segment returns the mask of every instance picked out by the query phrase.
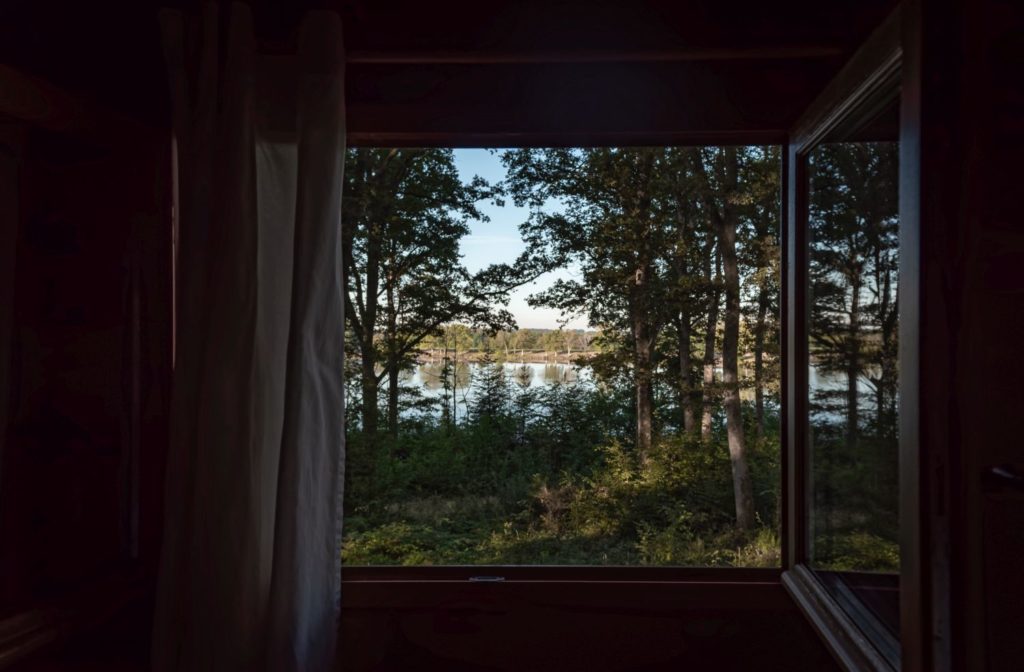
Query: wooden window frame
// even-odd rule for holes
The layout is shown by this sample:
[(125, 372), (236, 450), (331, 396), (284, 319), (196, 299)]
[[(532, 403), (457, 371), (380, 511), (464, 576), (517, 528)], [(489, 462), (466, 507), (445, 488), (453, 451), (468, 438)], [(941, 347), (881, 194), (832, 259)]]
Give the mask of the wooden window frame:
[[(399, 137), (349, 136), (349, 146), (537, 147), (576, 144), (583, 146), (716, 144), (782, 144), (781, 177), (781, 323), (782, 369), (781, 468), (782, 518), (780, 528), (781, 568), (761, 569), (688, 567), (556, 566), (345, 566), (342, 579), (348, 595), (361, 595), (370, 602), (397, 589), (410, 600), (433, 585), (474, 595), (473, 583), (484, 593), (508, 583), (561, 595), (588, 586), (617, 594), (641, 586), (672, 586), (674, 590), (695, 591), (710, 601), (714, 594), (756, 595), (756, 591), (783, 586), (841, 666), (849, 670), (906, 670), (946, 669), (938, 663), (948, 660), (948, 624), (934, 620), (946, 611), (930, 603), (942, 578), (930, 563), (947, 552), (928, 548), (929, 530), (935, 527), (927, 497), (930, 486), (923, 474), (932, 467), (920, 447), (920, 360), (919, 349), (921, 164), (920, 131), (921, 101), (920, 10), (913, 2), (902, 5), (866, 40), (785, 137), (743, 135), (700, 139), (689, 136), (589, 134), (572, 143), (565, 135), (511, 134), (408, 135)], [(900, 102), (899, 228), (900, 248), (900, 437), (899, 441), (900, 563), (900, 665), (892, 666), (824, 587), (807, 565), (807, 385), (807, 153), (829, 133), (861, 124), (896, 96)]]
[[(789, 429), (801, 425), (795, 418), (806, 417), (806, 402), (793, 394), (796, 384), (806, 381), (806, 372), (794, 364), (806, 361), (806, 352), (802, 357), (792, 318), (806, 310), (806, 291), (794, 282), (804, 254), (798, 251), (807, 243), (803, 232), (793, 228), (795, 207), (806, 195), (793, 193), (805, 171), (793, 157), (804, 154), (825, 133), (859, 117), (865, 97), (882, 83), (892, 86), (892, 76), (899, 76), (900, 48), (898, 9), (874, 32), (814, 102), (789, 135), (737, 133), (726, 137), (700, 138), (684, 134), (583, 134), (574, 140), (572, 134), (504, 133), (429, 134), (416, 132), (388, 135), (349, 133), (348, 147), (449, 147), (453, 148), (577, 146), (593, 147), (716, 144), (782, 145), (780, 192), (781, 198), (782, 302), (782, 398), (780, 483), (783, 517), (779, 528), (782, 560), (779, 568), (654, 567), (581, 565), (552, 566), (544, 565), (344, 566), (342, 579), (345, 584), (474, 581), (536, 581), (614, 583), (627, 581), (650, 583), (798, 583), (796, 570), (806, 544), (801, 525), (805, 515), (795, 504), (802, 501), (804, 492), (799, 460), (804, 440)], [(885, 55), (890, 61), (887, 66), (879, 60)], [(877, 81), (883, 74), (890, 78), (884, 82)]]
[[(784, 155), (783, 300), (783, 490), (785, 517), (783, 528), (783, 584), (840, 664), (848, 670), (893, 671), (907, 665), (893, 666), (809, 567), (809, 502), (808, 329), (810, 309), (808, 298), (808, 156), (829, 134), (858, 128), (895, 100), (906, 103), (900, 11), (896, 10), (867, 40), (809, 108), (792, 130)], [(900, 500), (901, 602), (905, 602), (909, 578), (916, 573), (917, 544), (916, 525), (916, 502), (908, 501), (907, 492), (915, 492), (918, 472), (916, 434), (903, 428), (916, 426), (916, 344), (917, 340), (916, 293), (904, 291), (901, 276), (900, 319)], [(912, 193), (904, 193), (904, 187), (918, 172), (917, 162), (908, 159), (902, 145), (905, 134), (901, 126), (900, 187), (900, 273), (914, 279), (913, 249), (917, 239), (917, 207)], [(901, 604), (901, 632), (911, 632), (906, 609)], [(911, 650), (903, 640), (899, 654), (905, 662)]]
[[(786, 499), (785, 451), (780, 447), (780, 490), (784, 506), (780, 513), (780, 564), (774, 567), (717, 567), (686, 565), (655, 566), (633, 565), (556, 565), (534, 564), (500, 565), (342, 565), (342, 583), (361, 591), (367, 588), (430, 583), (518, 583), (555, 585), (586, 584), (609, 586), (628, 584), (663, 584), (678, 587), (716, 586), (734, 588), (745, 584), (754, 588), (782, 585), (782, 576), (785, 569), (787, 526), (784, 508)], [(774, 135), (741, 134), (722, 139), (707, 138), (706, 144), (697, 143), (693, 137), (667, 134), (639, 135), (608, 134), (579, 136), (576, 143), (568, 134), (540, 135), (531, 133), (502, 135), (486, 134), (433, 135), (415, 134), (382, 138), (362, 135), (349, 136), (345, 148), (383, 148), (436, 147), (456, 149), (577, 147), (584, 148), (621, 147), (674, 147), (732, 145), (755, 146), (775, 146), (780, 148), (780, 234), (785, 238), (786, 212), (785, 138)], [(781, 417), (780, 446), (784, 446), (785, 418)], [(785, 413), (785, 398), (780, 395), (783, 417)], [(785, 277), (783, 254), (781, 278)]]

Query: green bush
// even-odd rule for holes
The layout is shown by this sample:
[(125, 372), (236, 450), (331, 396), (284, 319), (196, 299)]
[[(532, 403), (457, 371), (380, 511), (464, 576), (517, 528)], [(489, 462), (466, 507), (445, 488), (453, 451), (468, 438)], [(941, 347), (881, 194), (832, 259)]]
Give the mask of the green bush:
[(735, 529), (730, 461), (724, 437), (720, 431), (707, 440), (668, 433), (657, 440), (646, 460), (640, 461), (630, 444), (629, 398), (592, 387), (553, 385), (536, 391), (509, 384), (492, 375), (479, 384), (500, 389), (499, 402), (476, 406), (457, 424), (419, 419), (404, 426), (396, 438), (381, 436), (372, 448), (358, 433), (350, 438), (344, 562), (350, 564), (613, 564), (730, 566), (777, 566), (779, 562), (778, 518), (779, 472), (777, 421), (770, 417), (765, 439), (747, 442), (759, 528), (742, 533)]

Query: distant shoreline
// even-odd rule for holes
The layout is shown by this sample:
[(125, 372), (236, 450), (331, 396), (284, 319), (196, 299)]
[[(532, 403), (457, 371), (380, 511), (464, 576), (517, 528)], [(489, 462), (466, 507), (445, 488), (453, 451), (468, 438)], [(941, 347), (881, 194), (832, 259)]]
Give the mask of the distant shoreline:
[[(489, 354), (494, 361), (510, 363), (556, 363), (569, 364), (580, 358), (590, 358), (596, 355), (596, 351), (575, 352), (569, 353), (538, 350), (510, 350), (507, 354), (503, 351), (492, 350)], [(442, 363), (447, 352), (443, 349), (422, 350), (416, 360), (417, 364)], [(488, 353), (481, 350), (459, 350), (457, 354), (459, 362), (481, 362)], [(448, 349), (447, 356), (451, 357), (455, 352)]]

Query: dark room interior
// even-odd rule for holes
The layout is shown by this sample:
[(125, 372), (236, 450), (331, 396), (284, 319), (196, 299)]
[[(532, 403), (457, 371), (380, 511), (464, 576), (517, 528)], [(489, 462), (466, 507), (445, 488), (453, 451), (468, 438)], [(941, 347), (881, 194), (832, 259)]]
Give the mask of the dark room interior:
[[(1014, 199), (1024, 181), (1024, 4), (1014, 0), (879, 0), (767, 3), (649, 0), (441, 2), (346, 0), (128, 1), (4, 0), (0, 5), (0, 671), (328, 670), (851, 671), (1003, 671), (1024, 670), (1024, 441), (1014, 428), (1024, 406), (1024, 215)], [(528, 301), (562, 316), (531, 324), (523, 286), (558, 277)], [(479, 400), (488, 371), (499, 371), (501, 411)], [(434, 255), (399, 281), (401, 247)], [(544, 375), (582, 380), (565, 389)]]

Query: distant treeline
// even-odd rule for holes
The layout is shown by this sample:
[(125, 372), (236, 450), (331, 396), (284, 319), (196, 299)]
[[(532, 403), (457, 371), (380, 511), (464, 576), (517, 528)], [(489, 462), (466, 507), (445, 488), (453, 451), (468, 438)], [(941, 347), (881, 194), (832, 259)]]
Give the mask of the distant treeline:
[(535, 329), (529, 328), (491, 332), (459, 325), (448, 325), (442, 333), (425, 338), (420, 347), (425, 351), (451, 351), (477, 353), (490, 353), (499, 358), (508, 358), (518, 353), (549, 353), (569, 356), (596, 350), (595, 338), (599, 335), (599, 331), (578, 329)]

